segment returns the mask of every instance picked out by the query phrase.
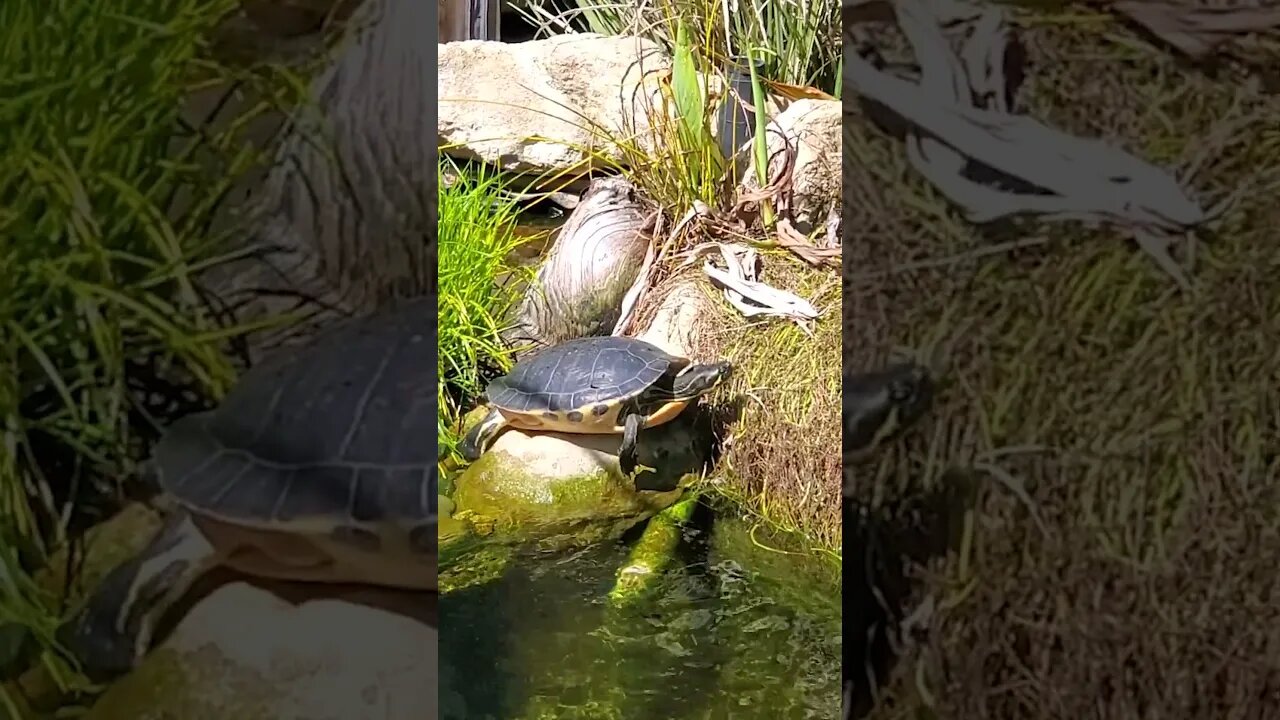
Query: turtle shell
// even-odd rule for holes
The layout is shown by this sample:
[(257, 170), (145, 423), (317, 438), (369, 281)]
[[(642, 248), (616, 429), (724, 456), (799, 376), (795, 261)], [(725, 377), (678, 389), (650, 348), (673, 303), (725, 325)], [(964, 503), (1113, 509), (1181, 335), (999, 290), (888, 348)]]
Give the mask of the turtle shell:
[(437, 516), (436, 373), (436, 299), (421, 298), (373, 315), (348, 321), (316, 337), (309, 345), (290, 350), (247, 371), (215, 410), (185, 417), (171, 426), (155, 447), (154, 464), (161, 487), (190, 509), (225, 521), (284, 529), (292, 522), (365, 523), (397, 522), (418, 527)]
[(487, 400), (501, 410), (525, 414), (544, 413), (566, 414), (574, 411), (591, 415), (594, 408), (615, 406), (644, 392), (668, 371), (681, 369), (689, 364), (689, 360), (671, 355), (651, 344), (637, 339), (611, 336), (575, 339), (546, 349), (517, 363), (510, 373), (491, 382), (486, 391)]

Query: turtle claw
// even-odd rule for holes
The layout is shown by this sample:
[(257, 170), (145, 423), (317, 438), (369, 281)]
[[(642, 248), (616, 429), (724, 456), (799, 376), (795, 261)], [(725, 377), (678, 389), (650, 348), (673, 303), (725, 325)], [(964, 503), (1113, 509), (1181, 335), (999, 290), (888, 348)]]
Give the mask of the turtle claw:
[(637, 490), (646, 489), (653, 489), (651, 488), (641, 488), (640, 476), (646, 473), (657, 473), (656, 469), (642, 464), (638, 464), (632, 467), (630, 471), (624, 472), (625, 477), (634, 485)]

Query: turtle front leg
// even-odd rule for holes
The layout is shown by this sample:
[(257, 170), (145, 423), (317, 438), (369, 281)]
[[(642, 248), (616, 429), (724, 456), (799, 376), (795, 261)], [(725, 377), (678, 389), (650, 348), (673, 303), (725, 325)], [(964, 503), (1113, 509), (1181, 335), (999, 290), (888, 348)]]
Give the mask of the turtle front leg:
[(645, 423), (645, 417), (638, 413), (631, 413), (626, 416), (623, 427), (624, 431), (618, 455), (620, 469), (623, 475), (634, 480), (637, 469), (637, 457), (638, 435)]
[(105, 577), (81, 611), (58, 630), (57, 639), (81, 661), (87, 675), (96, 680), (106, 680), (125, 673), (133, 668), (149, 649), (156, 624), (172, 604), (184, 595), (198, 577), (219, 562), (219, 555), (185, 512), (180, 512), (171, 519), (142, 552), (114, 569)]

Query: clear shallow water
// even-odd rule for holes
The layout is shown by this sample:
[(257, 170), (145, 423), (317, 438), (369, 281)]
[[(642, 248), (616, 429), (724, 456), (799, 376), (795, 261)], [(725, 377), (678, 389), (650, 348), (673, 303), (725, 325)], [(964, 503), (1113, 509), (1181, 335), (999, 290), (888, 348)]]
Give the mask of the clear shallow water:
[(618, 568), (626, 561), (629, 544), (615, 543), (572, 553), (519, 555), (500, 579), (443, 596), (440, 609), (441, 709), (444, 720), (599, 720), (824, 719), (840, 716), (840, 625), (838, 583), (819, 582), (805, 572), (787, 573), (788, 556), (775, 553), (762, 556), (741, 522), (721, 520), (707, 532), (690, 531), (681, 553), (684, 564), (669, 571), (659, 592), (633, 610), (611, 610), (606, 601)]

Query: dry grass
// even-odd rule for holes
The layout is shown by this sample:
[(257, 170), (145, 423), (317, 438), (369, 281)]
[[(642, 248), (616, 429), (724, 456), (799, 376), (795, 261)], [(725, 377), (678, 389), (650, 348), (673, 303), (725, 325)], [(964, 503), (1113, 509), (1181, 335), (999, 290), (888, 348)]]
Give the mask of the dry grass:
[(801, 534), (816, 550), (838, 554), (841, 542), (840, 495), (840, 367), (837, 355), (840, 333), (841, 286), (834, 270), (814, 270), (784, 251), (765, 252), (761, 281), (806, 298), (823, 313), (808, 335), (795, 324), (780, 319), (748, 320), (728, 304), (699, 271), (691, 270), (672, 276), (655, 289), (639, 313), (637, 326), (645, 327), (668, 287), (693, 280), (714, 297), (715, 312), (703, 315), (693, 333), (699, 344), (694, 360), (730, 359), (735, 365), (733, 379), (709, 398), (710, 405), (729, 416), (722, 451), (709, 482), (712, 488), (773, 527)]
[(835, 272), (808, 267), (781, 252), (766, 258), (762, 281), (808, 299), (824, 314), (807, 333), (794, 323), (780, 320), (748, 322), (727, 316), (731, 311), (724, 306), (726, 327), (738, 327), (719, 335), (718, 353), (735, 363), (735, 376), (727, 391), (742, 400), (732, 439), (720, 461), (720, 489), (774, 525), (809, 538), (817, 548), (838, 552), (841, 542), (841, 522), (839, 514), (841, 424), (840, 368), (837, 356), (840, 337), (841, 285)]
[(899, 614), (932, 602), (918, 634), (883, 681), (872, 718), (1242, 718), (1272, 716), (1280, 700), (1280, 578), (1273, 569), (1280, 546), (1280, 467), (1275, 459), (1280, 433), (1280, 242), (1280, 98), (1248, 95), (1238, 77), (1206, 78), (1141, 43), (1125, 29), (1091, 22), (1034, 24), (1026, 33), (1031, 66), (1021, 100), (1026, 110), (1059, 127), (1106, 138), (1157, 162), (1178, 168), (1204, 158), (1194, 184), (1208, 205), (1245, 181), (1256, 187), (1211, 238), (1195, 246), (1197, 293), (1183, 296), (1133, 244), (1114, 233), (1059, 225), (1031, 230), (1048, 238), (1041, 245), (944, 266), (904, 271), (912, 263), (969, 253), (1020, 236), (983, 232), (958, 220), (906, 165), (901, 146), (865, 124), (847, 131), (858, 164), (846, 181), (845, 227), (860, 233), (846, 244), (845, 362), (864, 367), (883, 362), (895, 344), (926, 349), (944, 337), (952, 349), (937, 412), (855, 479), (881, 529), (914, 522), (902, 508), (917, 507), (938, 490), (948, 467), (972, 468), (972, 505), (952, 509), (956, 542), (932, 557), (890, 544), (884, 552), (915, 556), (896, 579), (880, 563), (877, 578)]

